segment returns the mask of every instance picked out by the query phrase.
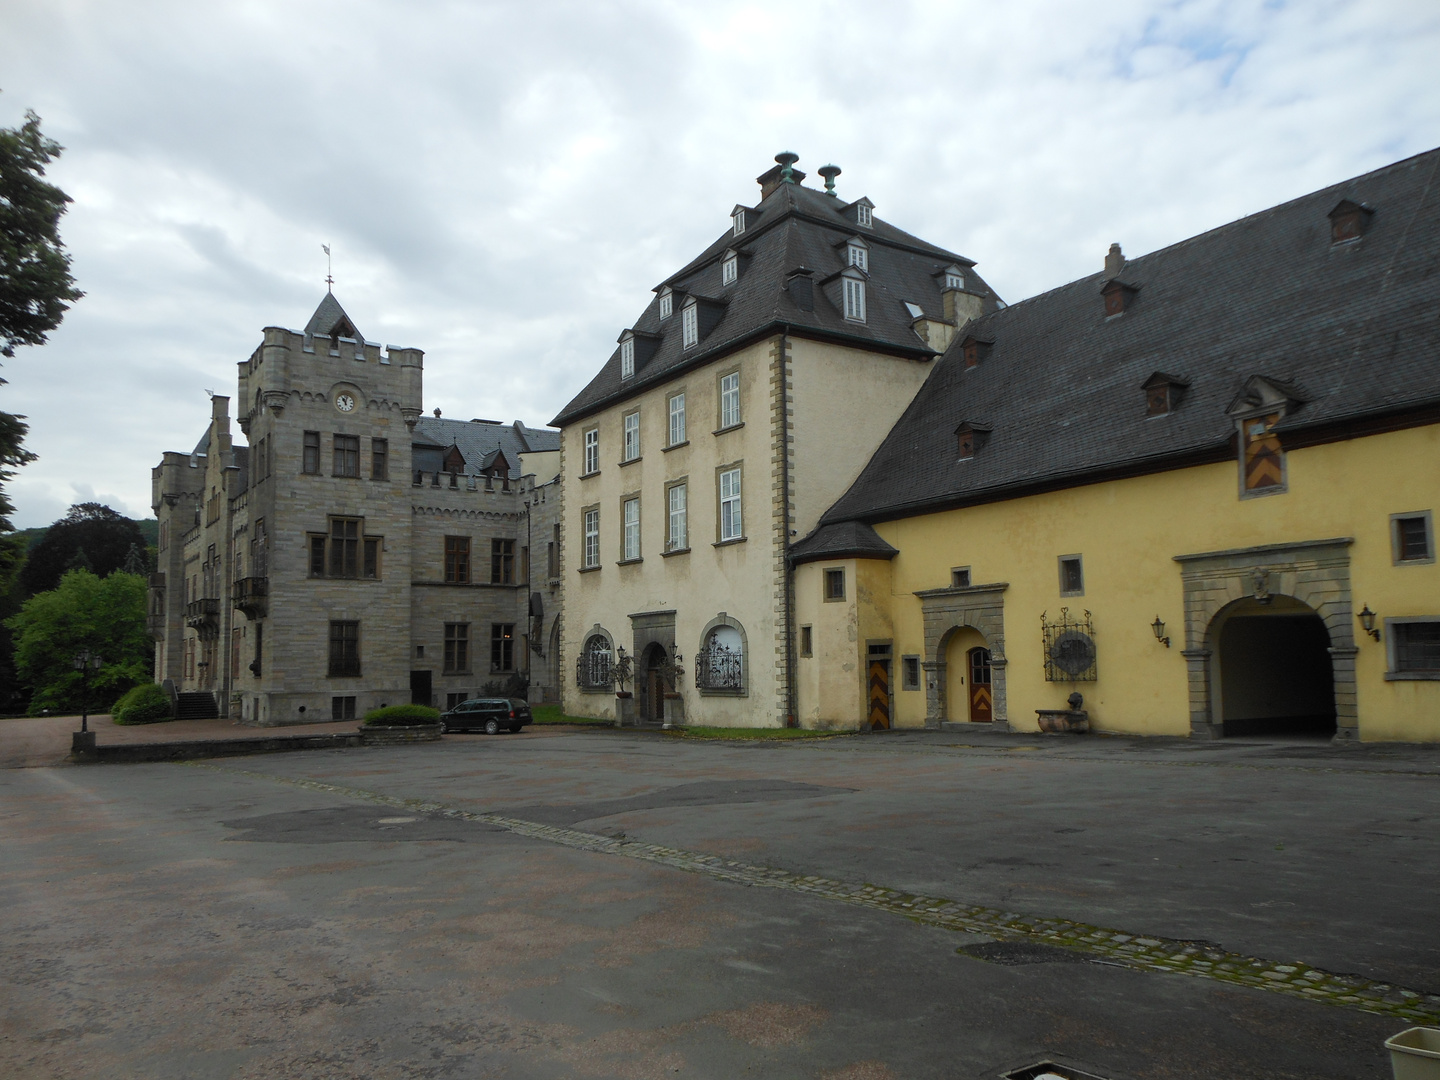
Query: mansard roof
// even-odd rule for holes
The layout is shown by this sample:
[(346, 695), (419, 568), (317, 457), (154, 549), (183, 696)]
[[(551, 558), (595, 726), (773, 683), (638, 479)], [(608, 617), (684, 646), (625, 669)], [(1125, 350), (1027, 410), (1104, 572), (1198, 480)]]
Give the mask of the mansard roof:
[[(1145, 291), (1125, 313), (1106, 318), (1098, 273), (982, 317), (967, 336), (994, 338), (989, 354), (979, 365), (967, 369), (957, 340), (847, 493), (821, 519), (822, 526), (848, 520), (876, 522), (1108, 479), (1231, 459), (1236, 422), (1226, 408), (1259, 385), (1284, 387), (1288, 403), (1277, 429), (1289, 447), (1440, 418), (1440, 200), (1434, 196), (1440, 150), (1434, 150), (1269, 209), (1125, 263), (1124, 277)], [(1183, 403), (1165, 416), (1148, 417), (1138, 388), (1157, 369), (1189, 384)], [(1362, 239), (1333, 244), (1328, 213), (1342, 196), (1375, 209)], [(974, 459), (958, 461), (953, 441), (957, 420), (982, 415), (994, 429)]]
[(464, 475), (479, 475), (496, 460), (494, 456), (498, 450), (510, 467), (511, 479), (520, 478), (520, 454), (559, 451), (559, 432), (529, 427), (518, 421), (511, 424), (482, 420), (465, 421), (423, 416), (417, 419), (412, 439), (416, 460), (413, 467), (424, 472), (441, 471), (445, 451), (455, 445), (465, 460)]
[[(592, 381), (550, 423), (562, 427), (768, 334), (782, 330), (895, 355), (925, 358), (934, 354), (914, 330), (905, 302), (917, 304), (931, 317), (944, 317), (940, 282), (934, 274), (951, 263), (971, 268), (974, 261), (926, 242), (875, 217), (863, 237), (869, 249), (865, 324), (845, 320), (839, 284), (828, 290), (823, 284), (846, 266), (844, 241), (856, 235), (856, 226), (844, 212), (853, 204), (796, 183), (781, 182), (755, 208), (747, 208), (747, 227), (739, 237), (728, 229), (694, 259), (655, 287), (656, 295), (631, 328), (658, 336), (658, 346), (629, 379), (621, 380), (618, 347)], [(707, 301), (720, 313), (693, 348), (683, 348), (679, 300), (671, 317), (660, 320), (658, 296), (666, 288)], [(816, 283), (809, 303), (787, 290), (788, 275), (802, 267), (812, 272)], [(745, 256), (737, 281), (722, 285), (721, 261), (731, 248)], [(972, 271), (967, 275), (989, 311), (997, 306), (998, 297)]]

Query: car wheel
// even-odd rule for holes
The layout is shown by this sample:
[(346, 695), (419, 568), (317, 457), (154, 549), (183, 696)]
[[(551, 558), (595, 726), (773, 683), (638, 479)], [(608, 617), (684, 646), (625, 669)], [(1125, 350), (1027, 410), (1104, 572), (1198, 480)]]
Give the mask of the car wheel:
[(486, 734), (492, 735), (497, 734), (499, 730), (499, 726), (497, 720), (491, 719), (486, 721), (485, 728)]

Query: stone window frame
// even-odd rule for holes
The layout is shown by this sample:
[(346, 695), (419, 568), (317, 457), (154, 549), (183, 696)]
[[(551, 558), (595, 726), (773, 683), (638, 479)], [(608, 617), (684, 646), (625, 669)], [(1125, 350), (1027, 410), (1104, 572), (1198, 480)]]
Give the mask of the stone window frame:
[[(1064, 555), (1057, 556), (1057, 565), (1059, 592), (1060, 597), (1083, 597), (1085, 593), (1085, 576), (1083, 560), (1083, 555), (1078, 552)], [(1066, 581), (1066, 563), (1072, 563), (1076, 566), (1079, 580), (1079, 587), (1075, 589), (1068, 589)]]
[(1402, 624), (1433, 623), (1440, 623), (1440, 615), (1386, 617), (1383, 621), (1383, 632), (1386, 654), (1386, 671), (1383, 677), (1385, 681), (1440, 681), (1440, 670), (1420, 669), (1402, 671), (1397, 669), (1395, 627)]
[(973, 580), (972, 566), (966, 565), (964, 566), (956, 566), (951, 568), (951, 588), (969, 588)]
[[(1429, 565), (1436, 563), (1435, 544), (1432, 510), (1424, 510), (1390, 515), (1389, 524), (1392, 558), (1392, 565), (1399, 566)], [(1425, 557), (1407, 559), (1401, 558), (1400, 520), (1423, 519), (1424, 523), (1427, 553)]]
[(388, 472), (389, 453), (388, 438), (371, 437), (370, 441), (371, 445), (371, 479), (377, 481), (385, 481), (389, 479)]
[(641, 428), (640, 411), (637, 407), (624, 414), (622, 418), (622, 454), (621, 465), (627, 465), (641, 460)]
[(585, 429), (582, 433), (582, 471), (580, 475), (582, 479), (599, 474), (600, 469), (599, 460), (599, 429), (597, 425)]
[[(717, 435), (743, 426), (744, 416), (739, 366), (734, 366), (716, 373), (716, 386), (717, 426), (713, 434)], [(733, 400), (733, 415), (727, 419), (726, 410), (727, 399)], [(733, 395), (726, 388), (726, 381), (734, 378)]]
[[(642, 561), (642, 509), (640, 492), (636, 491), (624, 494), (620, 498), (620, 545), (618, 565), (626, 565)], [(628, 550), (631, 523), (626, 516), (632, 503), (634, 507), (634, 554)]]
[(1355, 620), (1350, 575), (1351, 536), (1177, 555), (1172, 558), (1180, 565), (1185, 615), (1185, 649), (1189, 690), (1191, 739), (1217, 739), (1223, 736), (1223, 717), (1218, 717), (1219, 681), (1211, 661), (1217, 650), (1213, 635), (1215, 617), (1237, 600), (1275, 595), (1290, 596), (1318, 613), (1329, 635), (1336, 711), (1336, 742), (1358, 740)]
[(442, 660), (442, 675), (469, 674), (471, 670), (470, 622), (445, 622), (444, 627), (444, 644)]
[[(689, 507), (690, 503), (688, 491), (689, 478), (688, 474), (666, 482), (665, 487), (665, 537), (664, 554), (668, 556), (690, 552), (690, 534)], [(682, 543), (675, 544), (675, 532), (674, 527), (676, 512), (672, 502), (672, 491), (677, 488), (683, 490), (684, 507), (680, 511), (681, 524), (683, 530)]]
[(903, 654), (900, 659), (900, 691), (919, 691), (921, 687), (921, 657), (917, 654)]
[[(713, 546), (719, 546), (745, 542), (747, 538), (745, 531), (745, 515), (743, 502), (744, 490), (744, 474), (743, 461), (736, 461), (717, 466), (715, 470), (715, 530), (716, 540)], [(724, 533), (725, 524), (724, 507), (728, 499), (722, 495), (724, 478), (732, 474), (739, 474), (738, 489), (730, 498), (735, 501), (739, 520), (739, 529), (728, 536)]]
[[(582, 558), (580, 570), (584, 572), (598, 571), (601, 567), (600, 538), (600, 504), (596, 503), (580, 508), (581, 536), (582, 542), (580, 546)], [(594, 533), (590, 532), (591, 517), (593, 513)]]
[[(680, 386), (667, 395), (667, 440), (666, 450), (674, 449), (688, 444), (688, 427), (686, 387)], [(677, 400), (680, 408), (676, 409)]]
[(813, 625), (809, 624), (800, 625), (800, 631), (799, 654), (801, 658), (808, 658), (813, 657)]
[[(821, 573), (822, 593), (822, 602), (829, 603), (842, 603), (846, 601), (847, 595), (847, 587), (845, 566), (823, 568)], [(831, 587), (837, 579), (839, 583), (838, 590)]]
[[(615, 642), (612, 634), (597, 622), (583, 634), (580, 643), (579, 652), (580, 656), (585, 656), (592, 640), (598, 637), (604, 639), (612, 665), (616, 654)], [(577, 680), (577, 688), (584, 693), (610, 694), (614, 692), (614, 684), (609, 682), (597, 685), (582, 683)]]

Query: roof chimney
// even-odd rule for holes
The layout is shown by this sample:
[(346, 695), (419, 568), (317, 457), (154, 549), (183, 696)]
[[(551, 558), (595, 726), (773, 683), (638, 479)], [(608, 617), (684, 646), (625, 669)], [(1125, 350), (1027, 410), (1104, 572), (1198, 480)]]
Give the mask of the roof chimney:
[(814, 310), (814, 292), (813, 271), (803, 267), (798, 267), (790, 271), (787, 277), (785, 287), (790, 295), (792, 300), (800, 310), (809, 312)]
[(1104, 267), (1104, 279), (1109, 280), (1117, 277), (1123, 272), (1126, 261), (1121, 251), (1119, 243), (1112, 243), (1105, 258)]
[(775, 159), (778, 164), (756, 178), (762, 189), (762, 200), (767, 197), (784, 183), (799, 184), (807, 174), (800, 170), (793, 168), (794, 163), (798, 161), (798, 155), (790, 152), (783, 152), (776, 155)]

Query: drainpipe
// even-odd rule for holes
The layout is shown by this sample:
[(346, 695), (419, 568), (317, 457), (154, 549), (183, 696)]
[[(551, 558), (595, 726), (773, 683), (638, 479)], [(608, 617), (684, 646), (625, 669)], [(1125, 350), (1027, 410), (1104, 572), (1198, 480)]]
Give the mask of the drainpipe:
[(782, 503), (783, 598), (786, 665), (786, 728), (797, 727), (795, 683), (795, 650), (793, 617), (794, 605), (794, 586), (793, 569), (790, 562), (791, 532), (789, 448), (788, 385), (788, 329), (781, 332), (779, 350), (781, 413), (781, 433)]

